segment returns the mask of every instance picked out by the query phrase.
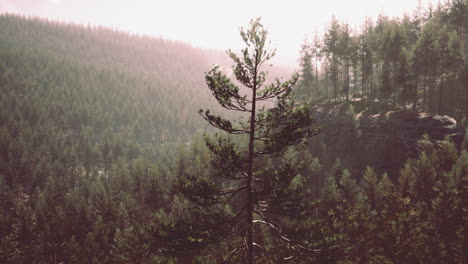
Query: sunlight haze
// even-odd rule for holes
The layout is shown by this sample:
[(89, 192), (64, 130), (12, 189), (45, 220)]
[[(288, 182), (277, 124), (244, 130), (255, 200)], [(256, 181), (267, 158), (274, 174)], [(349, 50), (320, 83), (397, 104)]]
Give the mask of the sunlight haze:
[(468, 169), (468, 0), (235, 0), (0, 0), (0, 213), (0, 264), (88, 263), (93, 264), (162, 263), (194, 263), (257, 264), (308, 263), (465, 264)]
[[(305, 38), (311, 39), (316, 31), (321, 34), (334, 14), (340, 21), (349, 23), (353, 29), (361, 25), (366, 17), (377, 17), (380, 12), (390, 17), (400, 16), (405, 13), (412, 13), (418, 5), (418, 0), (363, 0), (345, 1), (341, 0), (315, 1), (302, 1), (298, 0), (284, 1), (253, 1), (245, 0), (231, 1), (209, 0), (191, 1), (105, 0), (94, 1), (90, 0), (0, 0), (0, 13), (11, 13), (48, 18), (52, 20), (67, 21), (83, 24), (102, 25), (134, 33), (149, 35), (187, 42), (199, 47), (224, 50), (228, 49), (239, 50), (242, 44), (238, 32), (239, 27), (246, 26), (252, 18), (261, 17), (264, 25), (269, 29), (272, 46), (277, 48), (277, 60), (289, 66), (295, 67), (301, 44)], [(430, 0), (422, 0), (422, 6), (428, 6)]]

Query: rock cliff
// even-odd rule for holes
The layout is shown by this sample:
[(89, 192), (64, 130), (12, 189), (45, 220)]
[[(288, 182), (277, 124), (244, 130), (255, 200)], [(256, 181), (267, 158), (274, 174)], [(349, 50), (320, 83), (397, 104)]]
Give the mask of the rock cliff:
[(362, 172), (368, 164), (374, 167), (379, 173), (387, 172), (391, 175), (396, 175), (406, 159), (410, 157), (414, 158), (418, 156), (417, 142), (425, 133), (435, 142), (443, 139), (446, 135), (450, 136), (455, 144), (460, 145), (465, 134), (465, 129), (457, 125), (456, 121), (448, 116), (433, 115), (425, 113), (387, 111), (378, 106), (363, 108), (356, 104), (351, 112), (349, 104), (329, 104), (315, 107), (313, 113), (322, 132), (314, 141), (323, 145), (319, 152), (319, 158), (326, 163), (334, 162), (337, 158), (355, 175)]

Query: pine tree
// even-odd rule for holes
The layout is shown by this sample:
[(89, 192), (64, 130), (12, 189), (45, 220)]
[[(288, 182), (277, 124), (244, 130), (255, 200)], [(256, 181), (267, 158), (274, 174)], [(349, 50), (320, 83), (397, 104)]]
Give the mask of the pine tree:
[(357, 35), (356, 34), (351, 37), (351, 41), (349, 50), (350, 54), (350, 59), (352, 63), (353, 73), (353, 102), (356, 100), (357, 96), (358, 76), (359, 53), (359, 39)]
[[(282, 83), (277, 78), (271, 85), (264, 85), (267, 73), (261, 70), (262, 65), (274, 56), (275, 52), (268, 48), (267, 31), (261, 23), (260, 19), (252, 20), (248, 29), (241, 29), (240, 34), (247, 47), (243, 49), (240, 56), (231, 51), (227, 52), (234, 62), (233, 71), (237, 81), (247, 89), (246, 95), (241, 95), (241, 89), (222, 72), (220, 67), (216, 66), (206, 74), (206, 82), (219, 104), (227, 110), (239, 112), (247, 117), (247, 121), (233, 122), (213, 114), (208, 110), (200, 110), (200, 114), (213, 126), (225, 132), (214, 137), (205, 136), (205, 141), (212, 154), (212, 165), (216, 179), (208, 180), (187, 175), (181, 184), (187, 197), (205, 207), (211, 204), (231, 202), (232, 210), (236, 211), (230, 219), (229, 225), (223, 225), (226, 230), (240, 234), (239, 245), (226, 257), (226, 261), (243, 259), (246, 263), (253, 263), (255, 259), (268, 256), (267, 249), (255, 241), (254, 224), (263, 225), (290, 248), (296, 251), (312, 251), (293, 238), (287, 236), (279, 225), (278, 217), (270, 217), (285, 212), (289, 215), (302, 215), (301, 211), (305, 210), (299, 191), (295, 188), (293, 183), (306, 165), (303, 161), (282, 158), (287, 150), (296, 145), (303, 146), (306, 138), (316, 133), (316, 129), (312, 128), (313, 120), (310, 114), (308, 105), (298, 105), (293, 101), (291, 92), (298, 79), (297, 75)], [(242, 135), (239, 141), (225, 134)], [(247, 148), (241, 145), (242, 140), (248, 141)], [(267, 103), (275, 101), (274, 106)]]
[(351, 59), (350, 57), (351, 55), (351, 39), (350, 32), (348, 24), (344, 23), (341, 27), (339, 38), (338, 53), (341, 60), (341, 64), (342, 68), (341, 70), (342, 80), (342, 92), (345, 93), (346, 102), (350, 101), (349, 100), (349, 90), (350, 82), (349, 71)]
[(437, 29), (435, 23), (429, 23), (424, 26), (421, 36), (416, 44), (414, 52), (413, 70), (418, 76), (422, 76), (423, 82), (423, 100), (422, 111), (426, 111), (429, 99), (428, 96), (427, 86), (428, 82), (430, 76), (433, 72), (437, 63), (436, 38), (436, 33)]
[(324, 37), (324, 50), (331, 64), (331, 76), (333, 85), (334, 93), (334, 101), (337, 102), (338, 90), (338, 63), (339, 57), (338, 59), (339, 49), (339, 41), (341, 29), (338, 21), (333, 16), (331, 23)]
[(400, 170), (400, 176), (398, 180), (400, 191), (401, 196), (405, 198), (409, 196), (410, 194), (414, 193), (414, 186), (416, 179), (415, 173), (414, 173), (412, 165), (410, 161), (407, 161), (404, 166), (405, 167)]
[(373, 168), (369, 167), (367, 167), (365, 172), (363, 176), (363, 179), (362, 186), (368, 202), (369, 202), (372, 209), (375, 209), (378, 201), (379, 201), (378, 192), (378, 185), (377, 187), (378, 180), (377, 176), (374, 172)]
[[(408, 102), (413, 102), (417, 99), (417, 92), (416, 81), (414, 75), (410, 71), (408, 58), (408, 54), (404, 49), (399, 57), (397, 64), (396, 82), (400, 89), (400, 95), (401, 103), (403, 106), (403, 110), (405, 111)], [(413, 109), (415, 109), (415, 104), (413, 103)]]
[(371, 94), (370, 93), (372, 82), (372, 74), (374, 57), (371, 45), (372, 21), (367, 20), (363, 26), (363, 33), (359, 37), (358, 57), (359, 56), (362, 83), (361, 94), (361, 101), (365, 102), (364, 101), (366, 97), (369, 99)]
[(319, 61), (321, 58), (321, 49), (322, 47), (320, 39), (317, 33), (317, 31), (314, 36), (313, 45), (313, 49), (312, 54), (315, 58), (315, 77), (316, 99), (318, 103), (319, 97), (319, 76), (318, 69)]
[(142, 234), (139, 234), (139, 230), (133, 227), (134, 226), (129, 226), (122, 230), (117, 227), (114, 237), (114, 239), (110, 253), (112, 263), (144, 263), (144, 261), (147, 257), (148, 253), (148, 244), (143, 243), (141, 239)]
[(301, 66), (300, 75), (300, 86), (302, 90), (305, 90), (305, 102), (311, 102), (311, 92), (314, 78), (312, 60), (313, 51), (312, 50), (311, 44), (306, 41), (302, 45), (301, 49), (300, 68)]

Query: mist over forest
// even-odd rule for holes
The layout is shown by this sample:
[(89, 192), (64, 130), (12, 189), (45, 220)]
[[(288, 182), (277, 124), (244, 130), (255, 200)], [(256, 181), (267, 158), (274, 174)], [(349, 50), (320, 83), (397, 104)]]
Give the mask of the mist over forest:
[(5, 13), (0, 15), (0, 209), (0, 263), (340, 263), (466, 263), (466, 245), (468, 170), (468, 11), (466, 0), (452, 0), (418, 9), (401, 17), (388, 17), (382, 13), (375, 19), (367, 19), (359, 29), (333, 17), (322, 34), (316, 33), (303, 41), (295, 69), (271, 63), (282, 59), (270, 43), (273, 36), (261, 18), (254, 18), (235, 33), (245, 44), (241, 50), (220, 51), (200, 48), (185, 42), (131, 33), (102, 26), (84, 25)]

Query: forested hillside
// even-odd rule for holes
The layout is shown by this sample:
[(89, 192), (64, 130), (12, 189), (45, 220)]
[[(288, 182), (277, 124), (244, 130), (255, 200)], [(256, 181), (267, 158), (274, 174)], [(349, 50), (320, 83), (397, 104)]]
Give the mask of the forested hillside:
[(375, 21), (368, 17), (360, 28), (353, 28), (348, 24), (333, 18), (322, 36), (316, 34), (314, 38), (305, 42), (301, 50), (301, 70), (302, 80), (300, 92), (302, 98), (315, 102), (331, 101), (336, 102), (344, 101), (379, 102), (389, 105), (395, 110), (409, 110), (449, 115), (453, 117), (461, 124), (466, 124), (468, 113), (468, 44), (468, 13), (465, 0), (439, 1), (437, 5), (426, 7), (420, 6), (410, 14), (393, 19), (381, 13)]
[[(360, 31), (354, 32), (348, 26), (333, 19), (325, 35), (305, 44), (301, 52), (300, 75), (288, 76), (289, 70), (267, 64), (275, 52), (267, 46), (269, 37), (260, 19), (252, 20), (250, 27), (240, 29), (246, 50), (225, 53), (198, 49), (184, 43), (135, 35), (95, 26), (86, 26), (8, 15), (0, 15), (0, 212), (0, 263), (329, 263), (333, 264), (356, 263), (465, 263), (468, 179), (468, 135), (462, 136), (468, 115), (467, 46), (468, 21), (466, 0), (454, 0), (426, 11), (422, 9), (405, 18), (388, 18), (383, 15), (374, 23), (369, 20)], [(383, 131), (389, 127), (386, 122), (402, 116), (413, 116), (422, 120), (417, 132), (418, 137), (435, 113), (452, 115), (458, 122), (444, 116), (458, 133), (456, 143), (449, 136), (412, 138), (412, 156), (406, 156), (408, 150), (388, 151), (388, 146), (395, 145)], [(363, 161), (359, 151), (375, 150), (378, 162), (387, 162), (393, 153), (398, 153), (398, 162), (389, 166), (344, 168), (354, 160)], [(336, 113), (337, 122), (329, 134), (317, 136), (320, 131), (317, 109), (322, 109), (324, 118)], [(408, 133), (401, 133), (399, 144), (407, 144)], [(376, 126), (381, 134), (372, 140), (365, 138), (376, 134)], [(412, 129), (410, 120), (403, 125)], [(390, 174), (381, 170), (392, 167)], [(349, 163), (339, 161), (347, 156)], [(357, 113), (365, 117), (359, 121)]]
[[(171, 162), (164, 162), (165, 158), (174, 159), (177, 142), (187, 142), (196, 134), (208, 128), (195, 112), (204, 105), (210, 105), (209, 92), (205, 89), (203, 72), (208, 70), (213, 61), (226, 61), (224, 53), (199, 50), (183, 43), (128, 34), (100, 27), (89, 27), (7, 15), (1, 15), (0, 20), (0, 154), (1, 209), (6, 213), (1, 216), (1, 263), (32, 263), (37, 254), (45, 254), (45, 260), (37, 259), (37, 263), (52, 261), (51, 254), (60, 254), (55, 247), (60, 236), (64, 235), (82, 244), (88, 231), (80, 230), (79, 225), (90, 229), (98, 216), (108, 225), (108, 219), (100, 212), (92, 216), (91, 199), (101, 204), (105, 200), (118, 201), (107, 196), (102, 198), (102, 180), (112, 174), (116, 164), (120, 164), (122, 173), (128, 173), (127, 166), (141, 167), (144, 158), (163, 163), (149, 174), (145, 164), (143, 182), (151, 183), (151, 197), (141, 198), (153, 204), (163, 202), (162, 198), (154, 199), (156, 188), (163, 190), (158, 195), (170, 190), (170, 181)], [(102, 210), (113, 210), (111, 205), (103, 205)], [(99, 246), (91, 246), (91, 250), (104, 250)], [(132, 188), (127, 181), (121, 188)], [(93, 238), (89, 237), (89, 243), (98, 242)], [(73, 261), (68, 257), (62, 260)], [(85, 253), (81, 256), (95, 255)]]
[(213, 61), (225, 61), (223, 52), (211, 52), (193, 48), (187, 44), (142, 36), (136, 36), (99, 27), (87, 27), (5, 15), (0, 18), (1, 28), (1, 71), (3, 99), (11, 103), (17, 96), (22, 107), (8, 106), (8, 102), (2, 102), (2, 113), (14, 112), (28, 120), (29, 113), (34, 113), (38, 118), (48, 122), (54, 122), (58, 129), (80, 134), (80, 130), (87, 127), (91, 129), (94, 137), (109, 138), (114, 134), (147, 144), (153, 144), (167, 141), (186, 140), (203, 126), (195, 111), (208, 102), (209, 93), (204, 87), (203, 72), (208, 70)]

